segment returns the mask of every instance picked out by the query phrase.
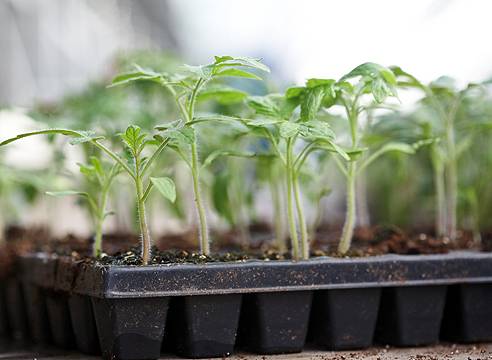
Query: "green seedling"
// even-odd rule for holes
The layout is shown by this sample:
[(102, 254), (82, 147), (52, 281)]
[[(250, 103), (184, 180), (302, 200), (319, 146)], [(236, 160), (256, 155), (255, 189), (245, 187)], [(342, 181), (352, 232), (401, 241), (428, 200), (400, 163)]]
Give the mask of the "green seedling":
[[(292, 255), (294, 259), (307, 259), (309, 255), (309, 240), (308, 228), (304, 213), (300, 191), (299, 178), (302, 167), (311, 153), (317, 150), (335, 152), (348, 160), (348, 155), (335, 142), (335, 136), (328, 123), (318, 119), (318, 113), (323, 103), (332, 101), (335, 95), (333, 87), (335, 80), (309, 79), (304, 87), (289, 88), (284, 95), (272, 94), (261, 97), (252, 97), (248, 98), (248, 105), (256, 112), (258, 119), (242, 121), (251, 128), (252, 132), (264, 137), (270, 141), (274, 152), (283, 165), (286, 179), (286, 200)], [(297, 233), (296, 216), (299, 225), (300, 241)], [(294, 111), (300, 107), (300, 112)], [(301, 147), (297, 152), (297, 145)]]
[(419, 114), (419, 123), (428, 137), (438, 138), (442, 141), (432, 143), (431, 149), (431, 159), (436, 196), (436, 231), (439, 236), (445, 236), (454, 241), (457, 236), (458, 177), (458, 161), (461, 155), (472, 145), (474, 133), (470, 130), (484, 128), (478, 125), (486, 125), (491, 122), (488, 118), (483, 124), (472, 122), (477, 118), (484, 118), (483, 114), (477, 114), (478, 104), (474, 99), (480, 97), (482, 92), (479, 84), (470, 83), (462, 89), (458, 89), (455, 82), (452, 78), (443, 76), (427, 85), (423, 84), (414, 77), (397, 66), (392, 69), (398, 77), (399, 85), (403, 87), (417, 88), (423, 92), (424, 96), (420, 103)]
[[(13, 138), (3, 141), (0, 146), (3, 146), (26, 137), (45, 134), (50, 135), (64, 135), (72, 138), (70, 142), (73, 145), (87, 143), (91, 144), (100, 150), (116, 163), (133, 181), (135, 194), (137, 200), (138, 220), (142, 242), (142, 259), (144, 266), (149, 263), (151, 256), (151, 250), (152, 242), (148, 225), (145, 204), (154, 185), (163, 196), (173, 202), (176, 196), (174, 183), (170, 178), (164, 177), (150, 177), (150, 171), (153, 164), (168, 144), (169, 140), (161, 137), (151, 138), (137, 126), (130, 125), (120, 137), (127, 150), (127, 153), (120, 155), (109, 148), (102, 143), (103, 137), (87, 131), (77, 131), (66, 129), (49, 129), (20, 134)], [(144, 152), (149, 145), (156, 146), (149, 156), (145, 156)]]
[(110, 190), (115, 178), (121, 171), (121, 166), (117, 163), (112, 165), (108, 164), (93, 156), (90, 159), (90, 164), (78, 164), (81, 173), (84, 177), (85, 181), (85, 191), (66, 190), (64, 191), (50, 191), (45, 193), (49, 195), (58, 197), (63, 196), (82, 196), (86, 201), (88, 206), (88, 210), (94, 225), (95, 231), (95, 235), (93, 249), (93, 256), (99, 258), (102, 253), (103, 227), (105, 219), (113, 213), (107, 210), (107, 206)]
[(194, 198), (199, 221), (199, 240), (201, 253), (210, 255), (210, 245), (204, 201), (201, 189), (201, 176), (202, 163), (199, 155), (196, 125), (205, 122), (213, 121), (230, 120), (219, 115), (201, 116), (196, 116), (196, 104), (199, 97), (223, 99), (240, 96), (239, 91), (223, 85), (222, 86), (213, 83), (226, 77), (236, 77), (260, 80), (258, 76), (248, 70), (270, 71), (267, 67), (257, 60), (249, 58), (225, 56), (216, 56), (213, 63), (199, 66), (193, 66), (185, 65), (180, 72), (174, 74), (160, 73), (137, 66), (135, 71), (117, 76), (112, 82), (112, 86), (125, 84), (135, 81), (149, 81), (156, 82), (164, 87), (174, 99), (177, 106), (180, 119), (165, 125), (157, 127), (163, 135), (173, 140), (173, 148), (179, 153), (190, 167), (193, 183)]
[[(423, 143), (410, 144), (390, 141), (376, 149), (370, 149), (362, 143), (363, 134), (361, 130), (363, 114), (376, 109), (388, 109), (387, 99), (391, 97), (397, 98), (397, 81), (395, 75), (390, 69), (374, 63), (365, 63), (355, 68), (350, 72), (342, 77), (335, 85), (336, 96), (335, 102), (343, 107), (348, 123), (351, 142), (349, 153), (351, 159), (345, 164), (335, 157), (336, 162), (346, 179), (347, 198), (346, 209), (346, 217), (338, 249), (339, 254), (346, 254), (350, 248), (356, 221), (357, 200), (356, 195), (356, 182), (359, 175), (373, 162), (385, 153), (396, 151), (408, 154), (414, 154), (416, 150)], [(365, 98), (369, 96), (369, 101)]]

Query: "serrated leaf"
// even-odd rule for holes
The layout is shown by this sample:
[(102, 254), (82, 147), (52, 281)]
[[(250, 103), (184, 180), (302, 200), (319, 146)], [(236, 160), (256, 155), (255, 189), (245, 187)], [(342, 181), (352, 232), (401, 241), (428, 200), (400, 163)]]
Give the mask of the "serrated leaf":
[(164, 197), (172, 202), (176, 201), (176, 190), (175, 185), (173, 180), (167, 177), (161, 177), (157, 178), (155, 177), (151, 177), (150, 180), (154, 186)]
[(395, 76), (390, 69), (375, 63), (368, 62), (360, 65), (355, 68), (341, 78), (339, 82), (360, 76), (366, 77), (371, 79), (382, 78), (386, 82), (394, 86), (397, 84)]
[(304, 124), (300, 127), (300, 133), (303, 137), (307, 138), (316, 139), (320, 138), (323, 139), (329, 139), (331, 140), (335, 138), (335, 134), (327, 122), (317, 121), (311, 121), (311, 122)]
[(290, 138), (296, 136), (299, 132), (300, 128), (300, 124), (287, 121), (280, 123), (279, 129), (279, 133), (281, 137), (286, 138)]
[(183, 127), (169, 128), (161, 133), (163, 136), (168, 137), (182, 144), (186, 144), (190, 145), (194, 143), (195, 141), (195, 133), (194, 129), (190, 126), (181, 126)]
[(252, 96), (247, 99), (247, 105), (253, 109), (254, 109), (257, 114), (273, 118), (277, 118), (277, 119), (281, 117), (281, 113), (280, 108), (276, 102), (275, 103), (274, 98), (271, 94), (270, 96)]
[(303, 99), (301, 102), (301, 121), (305, 122), (313, 120), (316, 118), (322, 103), (324, 97), (326, 93), (323, 86), (315, 86), (317, 87), (307, 88), (304, 94)]
[(120, 135), (122, 139), (125, 144), (132, 152), (134, 156), (138, 156), (142, 152), (146, 142), (147, 138), (146, 134), (142, 132), (139, 126), (131, 125), (126, 128), (125, 133)]
[(293, 112), (298, 105), (298, 99), (288, 99), (284, 96), (280, 94), (270, 94), (265, 96), (252, 96), (248, 98), (247, 103), (248, 106), (255, 110), (256, 114), (265, 116), (271, 118), (288, 120), (291, 116)]
[(270, 72), (270, 70), (267, 66), (262, 63), (260, 59), (245, 57), (220, 56), (219, 56), (215, 56), (215, 60), (214, 65), (219, 72), (221, 68), (226, 67), (245, 67), (252, 68), (266, 72)]
[(371, 91), (373, 95), (376, 102), (381, 103), (389, 96), (390, 96), (394, 93), (391, 90), (382, 79), (378, 78), (372, 81), (371, 86)]
[(184, 64), (181, 68), (186, 72), (195, 75), (200, 78), (204, 78), (207, 79), (211, 77), (213, 69), (213, 65), (196, 65), (198, 66)]

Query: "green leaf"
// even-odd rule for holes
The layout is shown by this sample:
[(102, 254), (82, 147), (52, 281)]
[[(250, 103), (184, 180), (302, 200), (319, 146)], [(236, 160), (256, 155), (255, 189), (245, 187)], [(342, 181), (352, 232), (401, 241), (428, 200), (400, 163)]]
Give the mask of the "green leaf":
[(322, 86), (328, 88), (333, 86), (336, 82), (335, 80), (331, 79), (326, 79), (312, 78), (307, 80), (306, 85), (307, 88), (312, 88)]
[(270, 94), (265, 96), (252, 96), (247, 99), (247, 105), (254, 110), (255, 110), (256, 114), (265, 116), (271, 118), (288, 120), (291, 116), (293, 112), (298, 105), (298, 99), (292, 98), (293, 99), (288, 99), (284, 96), (280, 94)]
[(300, 133), (303, 137), (313, 139), (329, 139), (331, 140), (335, 138), (335, 134), (327, 122), (317, 121), (311, 121), (311, 122), (304, 124), (300, 127)]
[(257, 75), (250, 72), (248, 72), (244, 70), (233, 68), (230, 68), (223, 70), (216, 73), (215, 76), (221, 76), (236, 77), (252, 79), (257, 80), (262, 80), (261, 77), (257, 76)]
[(280, 120), (272, 118), (257, 118), (259, 119), (255, 119), (244, 121), (247, 126), (263, 128), (273, 125), (279, 124), (284, 122), (284, 120)]
[(415, 147), (409, 144), (400, 142), (391, 142), (385, 145), (379, 150), (384, 152), (395, 151), (402, 152), (408, 154), (415, 154)]
[(13, 142), (27, 137), (46, 134), (47, 135), (62, 135), (74, 138), (70, 142), (71, 144), (75, 144), (97, 140), (102, 139), (105, 137), (95, 135), (95, 132), (89, 131), (78, 131), (66, 129), (52, 128), (51, 129), (47, 129), (19, 134), (12, 138), (7, 139), (1, 142), (0, 146), (3, 146)]
[(178, 143), (190, 145), (194, 143), (196, 138), (194, 129), (190, 126), (184, 125), (173, 128), (169, 128), (161, 133), (164, 137), (168, 137), (178, 142)]
[(244, 67), (251, 68), (259, 70), (266, 72), (270, 72), (269, 68), (261, 62), (261, 59), (258, 59), (246, 57), (219, 56), (218, 56), (215, 56), (215, 60), (214, 65), (217, 70), (219, 70), (224, 67)]
[(367, 77), (372, 79), (381, 78), (386, 82), (394, 86), (397, 84), (395, 76), (391, 70), (385, 67), (375, 63), (368, 62), (360, 65), (355, 68), (341, 78), (339, 82), (360, 76)]
[(422, 84), (419, 80), (409, 73), (405, 71), (400, 67), (396, 66), (391, 66), (390, 69), (394, 74), (396, 76), (398, 85), (404, 87), (418, 88), (424, 90), (425, 90), (425, 85)]
[(96, 157), (95, 156), (91, 156), (90, 159), (90, 161), (94, 169), (96, 174), (101, 181), (102, 184), (102, 179), (103, 179), (105, 175), (103, 167), (100, 160)]
[(166, 80), (165, 74), (158, 73), (151, 70), (145, 69), (135, 64), (135, 71), (121, 74), (117, 75), (112, 81), (109, 87), (112, 87), (127, 84), (136, 81), (144, 80), (149, 81), (154, 81), (160, 83)]
[(212, 76), (213, 66), (214, 65), (198, 65), (196, 66), (184, 64), (182, 68), (184, 71), (197, 76), (197, 77), (202, 78), (208, 79)]
[(67, 191), (48, 191), (44, 193), (47, 195), (56, 197), (73, 196), (80, 196), (89, 197), (89, 194), (86, 192), (70, 190), (65, 190)]
[(304, 94), (305, 90), (305, 88), (303, 87), (292, 87), (288, 89), (287, 88), (286, 95), (285, 93), (286, 98), (291, 99), (300, 97)]
[(296, 136), (299, 132), (300, 128), (300, 124), (286, 121), (287, 122), (282, 122), (279, 127), (279, 132), (281, 137), (286, 138), (290, 138)]
[[(390, 69), (374, 63), (365, 63), (358, 66), (340, 79), (339, 86), (347, 80), (352, 79), (357, 77), (361, 77), (360, 81), (366, 88), (370, 90), (373, 95), (376, 102), (381, 103), (389, 96), (397, 97), (397, 93), (396, 88), (397, 82), (395, 74)], [(344, 90), (341, 86), (340, 90)]]
[(225, 105), (238, 103), (243, 101), (247, 97), (247, 93), (224, 85), (216, 85), (212, 86), (208, 86), (200, 92), (198, 96), (198, 100), (215, 100), (219, 103)]
[(145, 133), (143, 133), (139, 126), (134, 125), (130, 125), (123, 134), (120, 135), (124, 143), (128, 147), (135, 157), (139, 155), (143, 150), (145, 146), (147, 137)]
[(401, 142), (391, 142), (384, 145), (368, 157), (362, 161), (359, 167), (358, 171), (360, 172), (374, 161), (384, 154), (388, 152), (392, 152), (394, 151), (403, 153), (411, 155), (415, 154), (416, 150), (414, 145), (409, 144)]
[(175, 185), (172, 179), (171, 179), (167, 177), (161, 177), (157, 178), (155, 177), (151, 177), (150, 179), (153, 184), (156, 188), (164, 197), (172, 202), (176, 201), (176, 192)]
[(218, 214), (224, 218), (229, 224), (234, 224), (234, 216), (231, 207), (229, 199), (228, 188), (229, 190), (230, 177), (228, 174), (220, 173), (214, 176), (212, 187), (212, 200), (214, 207)]
[(441, 76), (435, 80), (430, 83), (430, 87), (431, 87), (433, 91), (448, 91), (451, 93), (453, 93), (457, 91), (457, 86), (456, 81), (455, 79), (448, 76)]
[(320, 109), (323, 99), (325, 95), (325, 88), (322, 86), (315, 86), (317, 87), (307, 88), (305, 92), (303, 99), (301, 103), (301, 121), (305, 122), (310, 121), (316, 119), (318, 113)]
[(376, 102), (381, 103), (385, 100), (387, 96), (392, 95), (392, 91), (391, 90), (383, 80), (379, 78), (377, 78), (372, 81), (371, 86), (371, 91), (373, 95)]
[(343, 158), (347, 161), (348, 161), (352, 160), (347, 151), (346, 151), (334, 142), (330, 140), (323, 140), (325, 141), (320, 141), (316, 143), (322, 148), (331, 152), (334, 152), (339, 154)]
[(281, 112), (277, 102), (273, 94), (268, 96), (252, 96), (247, 99), (247, 105), (253, 109), (257, 114), (277, 119), (281, 117)]
[(230, 150), (218, 150), (211, 152), (205, 159), (202, 164), (202, 168), (205, 168), (209, 166), (215, 160), (219, 157), (224, 156), (243, 157), (248, 158), (257, 156), (255, 155), (257, 154), (253, 152), (249, 152), (243, 151), (245, 152)]
[(88, 165), (79, 163), (76, 164), (79, 166), (79, 170), (84, 176), (90, 180), (97, 178), (96, 172), (93, 166)]
[(171, 128), (175, 128), (181, 126), (183, 126), (183, 121), (181, 120), (176, 120), (167, 123), (156, 126), (155, 127), (156, 130), (163, 131)]

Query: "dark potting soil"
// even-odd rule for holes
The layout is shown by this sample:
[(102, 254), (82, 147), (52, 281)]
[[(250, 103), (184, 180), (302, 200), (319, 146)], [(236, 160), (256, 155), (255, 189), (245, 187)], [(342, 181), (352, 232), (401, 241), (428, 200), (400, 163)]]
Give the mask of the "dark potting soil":
[[(202, 263), (219, 262), (232, 262), (249, 260), (251, 257), (246, 254), (224, 253), (222, 254), (218, 253), (210, 255), (205, 255), (194, 252), (190, 252), (183, 250), (170, 250), (162, 251), (154, 247), (152, 251), (152, 255), (150, 263), (152, 265), (182, 263), (198, 264)], [(107, 265), (142, 265), (142, 259), (139, 248), (134, 247), (127, 251), (122, 252), (118, 252), (113, 255), (104, 255), (97, 261), (102, 264)]]
[[(159, 238), (154, 249), (151, 264), (231, 262), (255, 259), (270, 261), (291, 259), (290, 253), (277, 251), (272, 243), (272, 236), (268, 226), (261, 224), (250, 228), (251, 236), (256, 239), (248, 249), (244, 248), (230, 232), (214, 235), (214, 254), (208, 256), (200, 254), (196, 248), (196, 233), (191, 231), (180, 234), (166, 235)], [(492, 233), (484, 233), (481, 245), (475, 242), (471, 233), (463, 231), (459, 233), (458, 239), (453, 244), (447, 237), (435, 237), (430, 230), (406, 232), (395, 226), (358, 227), (354, 234), (351, 250), (342, 257), (361, 257), (388, 254), (396, 254), (409, 255), (446, 253), (453, 250), (492, 251)], [(81, 238), (70, 235), (54, 240), (42, 229), (25, 229), (11, 226), (8, 231), (7, 247), (0, 252), (0, 273), (5, 273), (4, 269), (12, 268), (11, 259), (27, 251), (37, 251), (72, 257), (78, 260), (91, 258), (92, 239)], [(105, 264), (132, 265), (140, 265), (142, 261), (136, 235), (124, 233), (105, 234), (103, 245), (105, 255), (99, 262)], [(340, 257), (336, 249), (341, 230), (337, 228), (321, 228), (311, 245), (311, 257), (321, 256)], [(172, 250), (177, 247), (182, 250)]]
[[(346, 255), (340, 255), (336, 249), (338, 237), (328, 240), (313, 242), (311, 257), (323, 256), (338, 257), (362, 257), (389, 254), (412, 255), (446, 253), (453, 250), (466, 250), (487, 251), (481, 245), (474, 242), (471, 234), (461, 231), (459, 237), (453, 244), (447, 237), (436, 237), (423, 232), (412, 234), (408, 234), (395, 226), (379, 226), (370, 228), (359, 228), (355, 233), (351, 250)], [(195, 250), (161, 250), (156, 247), (153, 248), (152, 257), (150, 264), (154, 265), (161, 264), (184, 263), (196, 264), (214, 262), (234, 262), (255, 259), (268, 261), (283, 260), (288, 260), (292, 258), (289, 252), (278, 252), (266, 241), (260, 246), (256, 246), (246, 250), (228, 245), (220, 248), (229, 250), (231, 247), (237, 251), (225, 252), (220, 250), (211, 255), (204, 255)], [(139, 247), (133, 247), (126, 251), (122, 251), (109, 255), (105, 255), (97, 262), (109, 265), (142, 265), (142, 260)], [(189, 238), (188, 234), (184, 237)]]

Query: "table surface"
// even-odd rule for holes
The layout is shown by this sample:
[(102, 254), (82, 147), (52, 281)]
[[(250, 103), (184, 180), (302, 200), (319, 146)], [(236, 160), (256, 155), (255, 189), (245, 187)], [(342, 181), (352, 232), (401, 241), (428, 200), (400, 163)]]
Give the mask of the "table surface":
[[(452, 344), (442, 344), (429, 347), (413, 348), (393, 348), (389, 347), (377, 348), (361, 351), (332, 352), (330, 351), (308, 350), (297, 354), (266, 356), (253, 355), (244, 353), (236, 354), (228, 358), (234, 360), (278, 360), (282, 359), (291, 360), (305, 360), (309, 359), (322, 360), (344, 360), (357, 359), (380, 360), (439, 360), (443, 359), (470, 360), (492, 360), (492, 343), (485, 344), (460, 345)], [(40, 360), (96, 360), (100, 357), (94, 357), (72, 352), (61, 351), (56, 349), (42, 348), (29, 348), (25, 346), (6, 344), (0, 344), (0, 359), (19, 360), (35, 359)], [(160, 359), (174, 360), (179, 359), (174, 356), (164, 356)]]

